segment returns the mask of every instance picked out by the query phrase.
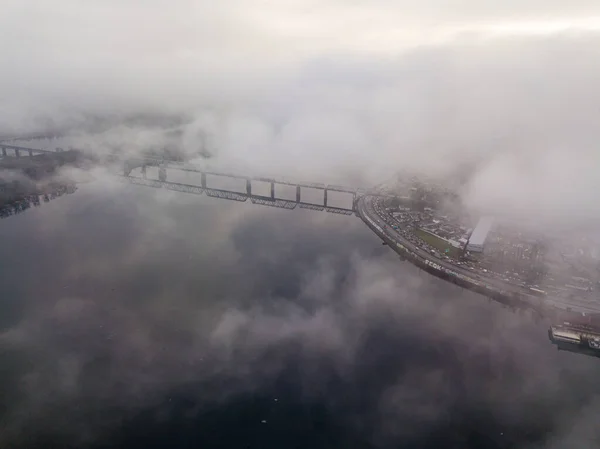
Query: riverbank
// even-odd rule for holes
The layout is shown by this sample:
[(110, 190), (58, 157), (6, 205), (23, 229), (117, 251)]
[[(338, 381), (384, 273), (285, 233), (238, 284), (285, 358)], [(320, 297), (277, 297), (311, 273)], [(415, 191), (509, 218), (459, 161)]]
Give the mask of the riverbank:
[(25, 211), (32, 207), (37, 207), (43, 202), (47, 202), (54, 198), (67, 194), (71, 194), (77, 189), (74, 180), (67, 180), (57, 175), (60, 168), (69, 166), (76, 167), (86, 166), (87, 159), (82, 153), (76, 150), (68, 151), (24, 157), (7, 157), (0, 159), (0, 218), (5, 218)]
[(487, 284), (483, 281), (474, 279), (457, 272), (444, 268), (431, 258), (424, 257), (413, 250), (410, 242), (405, 241), (399, 236), (397, 241), (389, 237), (383, 230), (363, 209), (360, 204), (361, 199), (357, 208), (358, 215), (368, 227), (392, 249), (404, 259), (430, 274), (453, 284), (483, 295), (514, 310), (530, 310), (535, 319), (549, 318), (554, 319), (561, 310), (546, 304), (543, 299), (517, 292), (510, 292), (503, 290), (499, 290)]

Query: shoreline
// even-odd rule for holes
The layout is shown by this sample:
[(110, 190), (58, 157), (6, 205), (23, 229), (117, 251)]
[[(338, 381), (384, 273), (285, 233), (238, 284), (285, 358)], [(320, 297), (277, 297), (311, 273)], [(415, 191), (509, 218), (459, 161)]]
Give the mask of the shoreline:
[(391, 238), (373, 220), (359, 203), (368, 201), (363, 197), (357, 201), (357, 214), (361, 219), (380, 239), (403, 259), (408, 261), (420, 269), (447, 282), (480, 294), (503, 305), (515, 310), (530, 310), (536, 320), (545, 319), (556, 319), (559, 314), (572, 311), (555, 306), (546, 299), (518, 292), (509, 292), (505, 290), (501, 290), (486, 283), (484, 279), (476, 280), (458, 272), (442, 266), (432, 257), (426, 258), (411, 249), (413, 245), (398, 235), (397, 241)]

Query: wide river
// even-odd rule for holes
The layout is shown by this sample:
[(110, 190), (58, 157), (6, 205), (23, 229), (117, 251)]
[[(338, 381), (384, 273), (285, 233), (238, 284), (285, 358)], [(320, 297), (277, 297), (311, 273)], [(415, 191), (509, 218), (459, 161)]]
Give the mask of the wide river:
[(402, 261), (357, 218), (299, 209), (291, 211), (104, 181), (81, 184), (77, 191), (0, 221), (0, 447), (5, 448), (323, 448), (598, 448), (600, 413), (600, 359), (557, 351), (548, 341), (545, 326), (424, 273)]

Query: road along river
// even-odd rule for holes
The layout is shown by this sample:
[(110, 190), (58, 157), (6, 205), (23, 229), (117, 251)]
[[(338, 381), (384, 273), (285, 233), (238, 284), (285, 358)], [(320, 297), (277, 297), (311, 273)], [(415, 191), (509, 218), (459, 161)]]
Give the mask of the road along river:
[(568, 308), (574, 311), (593, 313), (599, 313), (600, 311), (578, 305), (565, 304), (555, 299), (535, 296), (526, 292), (523, 287), (476, 273), (450, 263), (431, 254), (404, 238), (399, 232), (386, 225), (382, 218), (376, 212), (373, 205), (374, 197), (366, 195), (358, 199), (357, 212), (360, 217), (387, 245), (404, 258), (430, 274), (462, 287), (482, 294), (512, 308), (532, 311), (536, 317), (555, 318), (558, 313)]

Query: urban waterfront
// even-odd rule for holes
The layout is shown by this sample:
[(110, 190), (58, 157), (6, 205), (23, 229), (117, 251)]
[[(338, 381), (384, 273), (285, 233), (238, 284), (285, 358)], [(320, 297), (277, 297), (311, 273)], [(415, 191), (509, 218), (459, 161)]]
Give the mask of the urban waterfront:
[(596, 359), (560, 352), (548, 342), (545, 327), (486, 298), (440, 280), (399, 259), (359, 218), (306, 210), (286, 210), (122, 184), (103, 178), (77, 187), (76, 191), (0, 221), (2, 384), (0, 444), (4, 447), (434, 447), (447, 447), (572, 447), (595, 438), (596, 379), (600, 369)]

